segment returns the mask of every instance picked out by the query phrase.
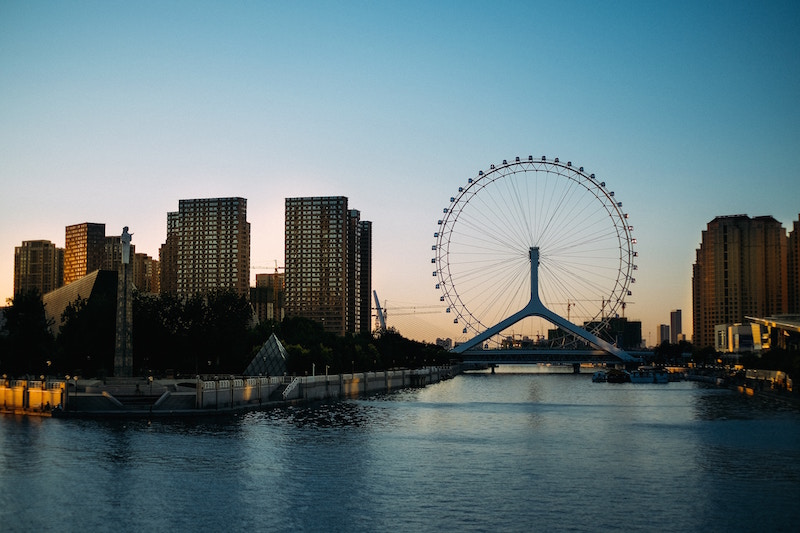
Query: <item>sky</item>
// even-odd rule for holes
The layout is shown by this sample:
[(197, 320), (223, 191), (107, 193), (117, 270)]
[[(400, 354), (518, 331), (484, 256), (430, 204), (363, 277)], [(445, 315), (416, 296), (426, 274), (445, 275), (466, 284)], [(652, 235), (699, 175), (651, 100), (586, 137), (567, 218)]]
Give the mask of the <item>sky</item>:
[[(637, 240), (638, 270), (626, 317), (642, 321), (643, 335), (652, 345), (672, 309), (683, 309), (683, 330), (691, 336), (691, 275), (702, 231), (716, 215), (772, 215), (789, 230), (800, 213), (800, 2), (754, 2), (346, 1), (313, 2), (93, 1), (52, 2), (0, 0), (0, 300), (12, 297), (14, 248), (26, 240), (48, 239), (63, 248), (65, 226), (83, 222), (106, 223), (106, 235), (117, 235), (128, 225), (137, 251), (156, 257), (166, 235), (166, 213), (177, 210), (179, 199), (239, 196), (248, 198), (253, 275), (283, 264), (285, 197), (341, 195), (373, 225), (373, 286), (389, 310), (389, 323), (411, 338), (458, 337), (448, 317), (432, 307), (440, 304), (429, 264), (437, 219), (459, 186), (491, 164), (529, 155), (569, 160), (602, 178), (625, 204)], [(410, 307), (435, 314), (404, 315)]]

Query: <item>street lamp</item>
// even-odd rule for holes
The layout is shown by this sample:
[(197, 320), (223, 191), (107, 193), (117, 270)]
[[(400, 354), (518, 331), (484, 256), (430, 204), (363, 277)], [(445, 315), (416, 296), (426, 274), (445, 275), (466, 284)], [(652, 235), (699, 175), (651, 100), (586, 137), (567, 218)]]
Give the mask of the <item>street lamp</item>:
[(73, 377), (75, 393), (75, 411), (78, 411), (77, 396), (77, 386), (78, 376), (77, 375), (73, 376)]

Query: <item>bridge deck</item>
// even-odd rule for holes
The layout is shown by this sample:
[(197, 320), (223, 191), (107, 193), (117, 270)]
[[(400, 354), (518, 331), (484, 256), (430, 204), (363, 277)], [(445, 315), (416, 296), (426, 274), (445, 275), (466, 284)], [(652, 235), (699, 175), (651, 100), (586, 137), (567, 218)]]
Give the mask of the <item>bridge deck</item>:
[[(512, 364), (516, 365), (523, 364), (553, 363), (568, 364), (586, 363), (609, 364), (617, 364), (625, 362), (613, 355), (601, 350), (574, 350), (544, 349), (530, 350), (508, 349), (506, 350), (469, 350), (460, 354), (464, 363), (489, 365)], [(651, 352), (627, 352), (633, 357), (641, 361), (642, 356)]]

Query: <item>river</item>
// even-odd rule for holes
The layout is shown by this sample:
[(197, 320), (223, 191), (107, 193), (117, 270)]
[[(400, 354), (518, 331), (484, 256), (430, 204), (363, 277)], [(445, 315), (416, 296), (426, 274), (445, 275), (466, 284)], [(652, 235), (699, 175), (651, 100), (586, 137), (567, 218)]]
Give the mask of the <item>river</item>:
[(800, 531), (800, 411), (784, 404), (687, 381), (664, 385), (594, 384), (586, 374), (465, 374), (438, 384), (360, 399), (210, 418), (154, 420), (89, 420), (0, 417), (0, 528), (4, 531), (500, 531)]

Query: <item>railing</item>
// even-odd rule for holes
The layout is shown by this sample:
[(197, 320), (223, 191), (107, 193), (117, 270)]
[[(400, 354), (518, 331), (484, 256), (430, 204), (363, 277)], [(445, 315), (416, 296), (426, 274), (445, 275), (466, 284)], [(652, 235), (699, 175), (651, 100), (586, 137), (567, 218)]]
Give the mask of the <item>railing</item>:
[(297, 377), (295, 377), (282, 393), (282, 396), (284, 400), (286, 400), (291, 392), (300, 384), (301, 380), (301, 378)]

